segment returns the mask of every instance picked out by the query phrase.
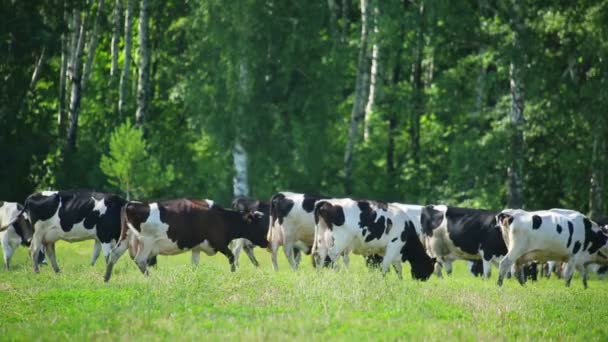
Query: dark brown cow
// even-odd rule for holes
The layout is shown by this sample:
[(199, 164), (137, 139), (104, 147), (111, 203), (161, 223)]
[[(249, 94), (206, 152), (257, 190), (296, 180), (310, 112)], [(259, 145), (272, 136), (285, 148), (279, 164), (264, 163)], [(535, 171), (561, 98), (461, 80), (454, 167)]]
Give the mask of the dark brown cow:
[(259, 213), (249, 212), (243, 213), (223, 208), (214, 204), (209, 200), (176, 199), (157, 202), (129, 202), (123, 208), (121, 219), (122, 223), (120, 240), (112, 251), (110, 261), (106, 269), (105, 282), (110, 279), (113, 266), (126, 250), (129, 243), (133, 244), (137, 251), (134, 260), (143, 273), (147, 274), (147, 259), (158, 254), (167, 255), (179, 254), (189, 250), (203, 250), (207, 255), (212, 255), (219, 251), (227, 257), (231, 265), (231, 270), (235, 271), (234, 256), (228, 246), (233, 239), (245, 237), (257, 245), (263, 245), (267, 243), (263, 233), (268, 227), (263, 225)]

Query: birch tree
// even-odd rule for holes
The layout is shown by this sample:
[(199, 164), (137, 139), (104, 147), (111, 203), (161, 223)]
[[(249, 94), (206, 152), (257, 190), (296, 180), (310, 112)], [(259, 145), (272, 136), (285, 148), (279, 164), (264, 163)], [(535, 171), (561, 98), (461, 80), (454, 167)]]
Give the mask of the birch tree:
[(358, 135), (359, 125), (365, 114), (364, 104), (367, 97), (368, 81), (368, 73), (369, 67), (367, 49), (368, 49), (369, 15), (369, 4), (368, 0), (361, 0), (361, 33), (359, 47), (357, 74), (353, 104), (344, 157), (344, 191), (347, 196), (353, 192), (352, 181), (352, 175), (354, 148), (358, 139)]
[(150, 62), (149, 31), (148, 0), (141, 0), (140, 5), (139, 30), (139, 72), (137, 94), (136, 125), (143, 126), (144, 122), (146, 119), (148, 107), (148, 101)]
[(81, 86), (83, 90), (86, 88), (86, 83), (89, 77), (94, 60), (98, 43), (98, 34), (100, 23), (99, 23), (104, 12), (105, 0), (98, 0), (96, 13), (91, 34), (90, 35), (90, 40), (87, 46), (87, 56), (82, 76), (82, 82)]
[(129, 82), (130, 72), (131, 56), (132, 34), (133, 11), (134, 1), (136, 0), (127, 0), (127, 6), (125, 14), (125, 19), (124, 34), (125, 38), (124, 47), (124, 57), (123, 68), (122, 68), (119, 86), (118, 115), (120, 119), (124, 118), (125, 105), (127, 94), (127, 89)]
[(82, 63), (83, 53), (86, 36), (88, 18), (85, 14), (84, 19), (81, 20), (81, 12), (80, 8), (76, 7), (73, 12), (73, 26), (78, 32), (78, 37), (75, 45), (75, 49), (72, 54), (72, 61), (71, 66), (69, 69), (69, 77), (71, 85), (69, 112), (69, 122), (67, 136), (66, 152), (70, 152), (76, 149), (76, 145), (78, 124), (81, 99), (81, 89)]
[(509, 74), (511, 102), (511, 108), (509, 113), (510, 123), (511, 145), (510, 163), (507, 172), (508, 176), (507, 183), (507, 206), (511, 208), (520, 208), (524, 205), (523, 192), (523, 179), (524, 141), (523, 134), (525, 121), (524, 116), (525, 105), (524, 94), (523, 66), (525, 65), (525, 48), (522, 40), (525, 29), (522, 16), (523, 14), (522, 9), (518, 0), (512, 0), (512, 10), (511, 25), (513, 32), (513, 41)]
[(380, 55), (380, 48), (379, 41), (380, 37), (379, 32), (379, 7), (378, 0), (369, 0), (371, 4), (372, 14), (373, 29), (371, 33), (372, 48), (371, 49), (371, 61), (369, 85), (368, 98), (365, 108), (364, 119), (364, 133), (363, 137), (365, 142), (369, 139), (370, 127), (370, 120), (376, 98), (376, 95), (379, 88), (377, 84), (378, 80), (378, 74)]

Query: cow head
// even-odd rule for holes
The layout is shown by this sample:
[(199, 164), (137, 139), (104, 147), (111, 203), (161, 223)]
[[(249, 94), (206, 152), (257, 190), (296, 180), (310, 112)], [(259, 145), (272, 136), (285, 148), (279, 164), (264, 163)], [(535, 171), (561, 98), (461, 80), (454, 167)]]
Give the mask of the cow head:
[(249, 240), (256, 245), (264, 248), (268, 246), (268, 242), (266, 238), (268, 227), (263, 221), (264, 215), (262, 212), (249, 210), (241, 213), (245, 226), (243, 230), (243, 237)]
[(20, 236), (22, 245), (29, 246), (31, 242), (34, 232), (33, 227), (26, 213), (24, 212), (19, 216), (13, 224), (16, 233)]

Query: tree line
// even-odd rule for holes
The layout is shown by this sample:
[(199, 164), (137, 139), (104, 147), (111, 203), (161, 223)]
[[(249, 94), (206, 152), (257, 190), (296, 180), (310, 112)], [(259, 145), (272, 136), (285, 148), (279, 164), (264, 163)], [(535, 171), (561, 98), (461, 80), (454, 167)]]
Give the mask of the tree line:
[(167, 0), (35, 0), (3, 3), (1, 15), (3, 24), (0, 63), (0, 159), (0, 195), (7, 200), (20, 200), (36, 189), (91, 188), (118, 192), (130, 197), (208, 197), (227, 203), (234, 194), (266, 198), (279, 189), (420, 203), (437, 202), (484, 208), (521, 207), (531, 208), (568, 207), (599, 216), (606, 212), (605, 199), (608, 74), (608, 1), (512, 1), (340, 0), (294, 2), (263, 0)]

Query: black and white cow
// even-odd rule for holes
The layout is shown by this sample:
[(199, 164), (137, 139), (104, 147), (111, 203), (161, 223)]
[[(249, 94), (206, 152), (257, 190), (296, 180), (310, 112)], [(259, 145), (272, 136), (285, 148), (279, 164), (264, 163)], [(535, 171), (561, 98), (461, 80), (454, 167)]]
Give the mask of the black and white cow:
[[(314, 243), (315, 225), (313, 212), (315, 202), (323, 197), (290, 192), (280, 192), (271, 197), (270, 208), (270, 227), (268, 231), (267, 239), (270, 244), (272, 262), (275, 270), (278, 270), (277, 256), (278, 248), (281, 244), (292, 269), (296, 270), (298, 266), (297, 258), (295, 257), (294, 248), (299, 249), (307, 254)], [(348, 264), (348, 259), (344, 257), (344, 262)]]
[(15, 252), (19, 245), (29, 246), (33, 235), (33, 229), (25, 215), (19, 215), (23, 212), (23, 207), (21, 204), (13, 202), (6, 202), (0, 201), (0, 231), (3, 231), (1, 238), (4, 260), (4, 267), (6, 270), (10, 269), (10, 261), (13, 254)]
[[(233, 209), (241, 212), (256, 211), (260, 212), (264, 215), (262, 218), (262, 225), (268, 228), (263, 232), (264, 239), (267, 235), (270, 220), (269, 217), (270, 207), (269, 202), (254, 199), (242, 196), (241, 197), (237, 197), (232, 201), (231, 206)], [(253, 249), (257, 246), (250, 241), (244, 238), (233, 240), (233, 246), (232, 251), (235, 257), (235, 263), (238, 268), (239, 258), (241, 250), (244, 250), (246, 254), (254, 266), (258, 268), (259, 264), (256, 258)], [(259, 246), (263, 248), (268, 248), (268, 241), (264, 244)]]
[[(549, 261), (567, 261), (563, 276), (568, 287), (575, 269), (581, 273), (584, 287), (587, 288), (587, 266), (593, 263), (604, 264), (608, 265), (608, 232), (582, 214), (573, 210), (557, 209), (529, 212), (519, 209), (505, 209), (496, 216), (509, 251), (500, 263), (500, 273), (497, 285), (502, 285), (503, 277), (513, 264), (520, 265), (528, 261), (544, 262)], [(520, 279), (521, 284), (524, 280)]]
[[(218, 251), (227, 257), (231, 265), (231, 270), (235, 272), (234, 256), (228, 246), (231, 241), (238, 238), (246, 238), (258, 246), (266, 244), (264, 233), (268, 227), (262, 224), (262, 214), (258, 212), (248, 212), (244, 213), (222, 208), (209, 200), (175, 199), (156, 202), (128, 202), (123, 209), (120, 239), (113, 250), (106, 270), (105, 281), (110, 280), (113, 266), (127, 249), (129, 244), (135, 244), (136, 254), (134, 260), (143, 273), (147, 275), (147, 261), (151, 256), (180, 254), (189, 250), (193, 251), (193, 261), (198, 264), (198, 255), (201, 250), (209, 255), (213, 255)], [(195, 252), (197, 256), (195, 261)]]
[(430, 205), (422, 208), (421, 223), (423, 232), (427, 239), (427, 248), (432, 256), (437, 257), (436, 274), (441, 277), (441, 264), (445, 265), (447, 273), (451, 273), (451, 262), (457, 259), (472, 260), (482, 260), (484, 278), (490, 276), (492, 261), (497, 261), (508, 252), (501, 233), (496, 221), (496, 212), (474, 209), (451, 207), (443, 205)]
[(434, 261), (427, 255), (416, 231), (414, 222), (400, 209), (396, 206), (374, 201), (344, 199), (325, 199), (316, 201), (314, 215), (316, 224), (315, 243), (313, 250), (313, 255), (317, 260), (317, 264), (328, 255), (332, 262), (341, 254), (348, 251), (366, 256), (376, 254), (383, 255), (382, 268), (384, 274), (392, 263), (401, 279), (401, 263), (407, 260), (411, 263), (412, 275), (415, 279), (426, 280), (432, 274)]
[[(93, 239), (98, 243), (107, 260), (113, 245), (120, 235), (120, 209), (127, 202), (117, 195), (90, 191), (70, 190), (45, 191), (29, 195), (24, 204), (24, 211), (33, 227), (34, 232), (30, 246), (34, 271), (39, 272), (39, 262), (37, 256), (43, 247), (55, 272), (59, 272), (55, 254), (55, 243), (59, 240), (73, 242)], [(92, 263), (96, 260), (96, 252), (93, 256)]]

